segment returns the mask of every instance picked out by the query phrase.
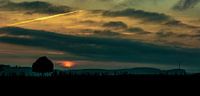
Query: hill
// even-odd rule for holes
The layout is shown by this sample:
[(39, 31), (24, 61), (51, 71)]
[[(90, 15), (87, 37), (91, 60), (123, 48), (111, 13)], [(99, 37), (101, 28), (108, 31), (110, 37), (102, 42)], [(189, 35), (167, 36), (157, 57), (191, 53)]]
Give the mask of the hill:
[[(122, 69), (112, 69), (108, 70), (104, 69), (80, 69), (62, 70), (61, 69), (53, 70), (55, 71), (51, 74), (55, 74), (59, 75), (61, 74), (70, 75), (68, 74), (75, 75), (91, 75), (91, 76), (95, 75), (99, 76), (104, 75), (110, 76), (127, 75), (185, 75), (188, 73), (183, 69), (179, 69), (163, 70), (155, 68), (145, 67), (136, 67), (138, 68)], [(33, 76), (39, 76), (39, 74), (35, 72), (32, 72), (32, 69), (29, 67), (12, 67), (8, 65), (0, 65), (0, 76)], [(48, 74), (50, 75), (49, 72)]]

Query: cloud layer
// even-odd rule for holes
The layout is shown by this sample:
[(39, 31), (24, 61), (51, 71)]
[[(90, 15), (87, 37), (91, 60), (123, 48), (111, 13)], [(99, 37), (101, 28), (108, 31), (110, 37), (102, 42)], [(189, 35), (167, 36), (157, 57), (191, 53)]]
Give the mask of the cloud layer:
[(200, 0), (180, 0), (174, 7), (175, 10), (184, 10), (194, 8), (200, 1)]
[(102, 14), (105, 16), (112, 16), (117, 17), (121, 16), (122, 18), (122, 16), (127, 17), (132, 17), (142, 19), (146, 21), (160, 22), (161, 21), (167, 21), (171, 19), (171, 17), (164, 14), (156, 13), (152, 12), (148, 12), (140, 10), (130, 9), (124, 9), (126, 10), (116, 11), (107, 11)]
[(38, 1), (28, 2), (24, 2), (16, 3), (9, 1), (0, 1), (3, 3), (0, 5), (0, 9), (14, 11), (28, 11), (30, 13), (40, 13), (51, 14), (55, 14), (69, 12), (72, 10), (70, 7), (64, 6), (58, 6), (50, 4), (50, 3)]
[[(149, 44), (121, 39), (113, 39), (93, 37), (84, 37), (65, 35), (58, 34), (44, 31), (33, 30), (18, 28), (10, 27), (6, 27), (8, 28), (0, 28), (1, 34), (8, 34), (0, 37), (0, 42), (4, 43), (8, 43), (27, 46), (34, 47), (39, 47), (54, 50), (61, 51), (77, 55), (77, 56), (84, 57), (85, 60), (115, 61), (134, 62), (138, 63), (161, 64), (176, 64), (180, 62), (182, 62), (185, 64), (198, 64), (200, 61), (199, 57), (200, 50), (196, 49), (192, 49), (176, 48), (170, 47), (160, 46)], [(25, 37), (29, 36), (28, 37), (30, 38), (23, 38)], [(82, 59), (84, 58), (80, 58), (78, 59)], [(11, 35), (13, 36), (8, 36)]]

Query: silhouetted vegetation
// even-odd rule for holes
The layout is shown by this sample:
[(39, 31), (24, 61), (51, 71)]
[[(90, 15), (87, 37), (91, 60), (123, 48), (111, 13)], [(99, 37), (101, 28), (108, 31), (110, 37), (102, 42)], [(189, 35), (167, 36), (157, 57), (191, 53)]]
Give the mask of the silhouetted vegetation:
[[(34, 67), (33, 68), (33, 72), (29, 72), (29, 68), (30, 70), (32, 68), (15, 67), (5, 66), (7, 65), (2, 65), (0, 68), (1, 69), (0, 74), (0, 80), (54, 80), (102, 80), (143, 80), (147, 81), (167, 80), (173, 80), (177, 81), (182, 80), (200, 80), (200, 76), (199, 73), (196, 73), (192, 74), (186, 73), (186, 71), (182, 69), (164, 70), (157, 69), (153, 68), (136, 68), (130, 69), (110, 70), (97, 69), (79, 70), (65, 70), (67, 71), (59, 70), (52, 70), (52, 66), (50, 61), (49, 63), (48, 59), (47, 66), (43, 60), (47, 59), (46, 57), (42, 57), (38, 59), (35, 64), (38, 66)], [(34, 73), (37, 72), (41, 72), (45, 74), (41, 75), (39, 74), (41, 73)], [(42, 65), (37, 65), (37, 64), (41, 64)], [(41, 60), (42, 58), (42, 62)]]
[(47, 76), (27, 76), (23, 75), (15, 76), (3, 76), (5, 75), (0, 76), (0, 80), (148, 80), (146, 81), (151, 80), (200, 80), (200, 76), (199, 74), (187, 75), (161, 75), (163, 74), (157, 75), (132, 75), (124, 73), (124, 74), (113, 75), (103, 74), (102, 73), (96, 74), (90, 75), (92, 74), (75, 74), (71, 73), (57, 72), (53, 72), (51, 75)]

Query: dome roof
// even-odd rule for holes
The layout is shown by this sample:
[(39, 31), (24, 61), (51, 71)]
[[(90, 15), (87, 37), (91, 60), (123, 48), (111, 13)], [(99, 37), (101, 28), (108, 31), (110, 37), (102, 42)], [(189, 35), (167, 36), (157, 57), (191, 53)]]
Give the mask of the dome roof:
[(54, 68), (54, 66), (53, 62), (49, 59), (47, 58), (49, 57), (44, 56), (42, 57), (41, 57), (34, 62), (32, 66), (32, 71), (35, 72), (45, 73), (46, 72), (52, 72)]

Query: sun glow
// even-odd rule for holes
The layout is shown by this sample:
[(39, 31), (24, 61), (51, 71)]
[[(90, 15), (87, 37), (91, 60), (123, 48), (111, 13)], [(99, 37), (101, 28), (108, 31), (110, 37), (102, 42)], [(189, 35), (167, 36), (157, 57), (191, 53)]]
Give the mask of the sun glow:
[(67, 68), (71, 68), (75, 66), (75, 62), (71, 61), (61, 61), (60, 63), (62, 67)]

